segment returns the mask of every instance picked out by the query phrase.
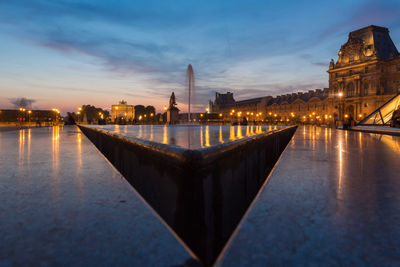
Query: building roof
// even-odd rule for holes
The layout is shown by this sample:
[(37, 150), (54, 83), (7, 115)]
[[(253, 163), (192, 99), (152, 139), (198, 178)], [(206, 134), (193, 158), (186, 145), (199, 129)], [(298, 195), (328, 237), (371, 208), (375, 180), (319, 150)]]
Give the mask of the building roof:
[(331, 69), (357, 64), (374, 60), (386, 60), (400, 57), (399, 53), (390, 36), (388, 28), (372, 25), (353, 31), (349, 33), (347, 42), (341, 46), (339, 53), (338, 52), (339, 57), (336, 63), (331, 63), (330, 68)]

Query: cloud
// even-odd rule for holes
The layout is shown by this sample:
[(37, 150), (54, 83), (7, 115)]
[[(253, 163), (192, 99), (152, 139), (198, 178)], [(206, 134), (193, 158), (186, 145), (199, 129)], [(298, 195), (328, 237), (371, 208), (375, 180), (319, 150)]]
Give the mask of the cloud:
[[(192, 0), (158, 1), (154, 0), (140, 1), (78, 1), (72, 0), (48, 1), (42, 0), (32, 1), (15, 0), (0, 2), (0, 31), (34, 47), (44, 48), (100, 69), (107, 74), (99, 78), (99, 83), (109, 79), (124, 80), (135, 88), (130, 92), (127, 85), (119, 82), (109, 83), (112, 94), (157, 102), (167, 101), (171, 92), (175, 91), (179, 102), (183, 105), (187, 102), (187, 93), (185, 89), (185, 71), (189, 62), (193, 65), (196, 77), (196, 87), (195, 106), (204, 106), (209, 98), (213, 98), (216, 91), (232, 91), (240, 99), (304, 90), (326, 86), (328, 79), (325, 72), (331, 58), (335, 56), (349, 30), (374, 23), (393, 25), (399, 24), (400, 4), (392, 1), (371, 1), (362, 3), (343, 1), (321, 4), (317, 1), (302, 2), (294, 0), (290, 3), (251, 0), (243, 2), (237, 1), (196, 1)], [(83, 92), (99, 91), (104, 96), (110, 92), (96, 87), (60, 86), (55, 78), (55, 84), (48, 84), (48, 91), (53, 86), (58, 90), (71, 91), (74, 97), (79, 90)]]

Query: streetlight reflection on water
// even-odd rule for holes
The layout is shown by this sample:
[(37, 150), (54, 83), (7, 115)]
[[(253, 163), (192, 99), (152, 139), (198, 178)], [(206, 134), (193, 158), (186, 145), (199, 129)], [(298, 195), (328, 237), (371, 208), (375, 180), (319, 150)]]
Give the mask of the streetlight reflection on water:
[(236, 126), (222, 125), (127, 125), (123, 126), (113, 125), (106, 125), (104, 126), (95, 126), (96, 128), (115, 133), (121, 134), (127, 137), (136, 138), (160, 143), (184, 148), (195, 149), (204, 148), (257, 135), (271, 131), (280, 129), (283, 126), (257, 125)]

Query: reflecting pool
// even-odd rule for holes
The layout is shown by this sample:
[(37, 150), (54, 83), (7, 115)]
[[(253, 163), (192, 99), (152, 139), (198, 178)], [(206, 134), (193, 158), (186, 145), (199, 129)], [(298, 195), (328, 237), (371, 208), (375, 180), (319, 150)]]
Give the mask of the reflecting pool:
[(288, 126), (264, 125), (230, 126), (228, 125), (100, 125), (90, 125), (90, 127), (113, 133), (117, 133), (127, 137), (132, 137), (155, 142), (166, 144), (183, 148), (196, 149), (204, 148), (220, 144), (250, 137), (287, 127)]

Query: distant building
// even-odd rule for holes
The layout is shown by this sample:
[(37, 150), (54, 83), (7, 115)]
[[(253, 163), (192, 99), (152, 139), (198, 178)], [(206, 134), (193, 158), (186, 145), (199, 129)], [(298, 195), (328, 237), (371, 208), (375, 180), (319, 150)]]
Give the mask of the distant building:
[(49, 124), (58, 123), (61, 119), (58, 109), (57, 111), (53, 110), (30, 110), (23, 108), (19, 109), (6, 109), (0, 110), (0, 123), (8, 123), (12, 122), (25, 123), (51, 123)]
[(123, 101), (120, 101), (118, 105), (112, 105), (111, 110), (111, 115), (113, 122), (120, 122), (124, 121), (127, 122), (132, 121), (135, 117), (135, 110), (133, 105), (128, 105), (126, 101), (122, 100)]
[(274, 97), (268, 96), (239, 101), (235, 101), (231, 92), (224, 94), (217, 93), (212, 106), (212, 112), (222, 113), (226, 119), (235, 116), (245, 117), (250, 121), (263, 119), (285, 121), (296, 121), (330, 123), (335, 119), (340, 120), (351, 117), (357, 120), (361, 120), (391, 98), (400, 91), (400, 58), (399, 53), (389, 35), (389, 29), (372, 25), (350, 33), (347, 42), (341, 46), (337, 63), (332, 59), (329, 66), (329, 88), (319, 89), (282, 95)]

